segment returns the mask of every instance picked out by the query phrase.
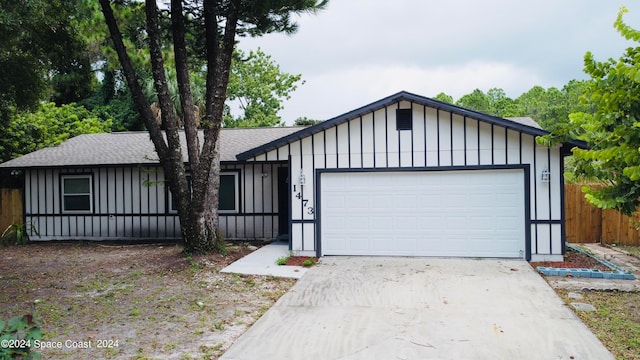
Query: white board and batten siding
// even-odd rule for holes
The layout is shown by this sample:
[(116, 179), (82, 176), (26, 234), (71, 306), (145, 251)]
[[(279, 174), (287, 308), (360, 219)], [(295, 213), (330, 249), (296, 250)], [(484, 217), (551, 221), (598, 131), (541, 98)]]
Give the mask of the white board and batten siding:
[[(469, 188), (461, 193), (448, 193), (470, 203), (469, 211), (459, 213), (479, 222), (482, 216), (474, 217), (473, 213), (492, 210), (482, 206), (482, 192), (500, 193), (513, 186), (514, 179), (521, 179), (516, 192), (521, 199), (510, 198), (507, 207), (518, 206), (516, 241), (505, 247), (507, 254), (489, 245), (490, 239), (479, 239), (467, 247), (475, 248), (482, 243), (490, 251), (476, 250), (464, 252), (464, 246), (438, 249), (434, 244), (421, 244), (426, 250), (414, 254), (431, 255), (446, 255), (449, 250), (452, 255), (473, 256), (479, 254), (522, 258), (525, 253), (531, 260), (561, 260), (563, 252), (562, 209), (561, 187), (562, 163), (559, 146), (550, 148), (536, 144), (534, 135), (525, 131), (474, 118), (472, 113), (462, 115), (453, 111), (446, 111), (410, 101), (401, 100), (336, 122), (335, 126), (321, 128), (301, 138), (293, 138), (286, 143), (253, 157), (249, 161), (289, 161), (291, 206), (291, 245), (294, 252), (309, 255), (328, 255), (324, 238), (329, 240), (328, 251), (338, 255), (339, 241), (348, 242), (358, 236), (352, 229), (359, 224), (348, 224), (341, 228), (327, 225), (333, 215), (317, 210), (319, 201), (329, 201), (324, 196), (335, 196), (330, 187), (335, 185), (335, 174), (354, 174), (355, 190), (365, 187), (367, 177), (394, 170), (415, 171), (420, 176), (430, 172), (441, 172), (445, 182), (454, 181), (466, 182)], [(397, 207), (380, 205), (391, 199), (380, 198), (368, 200), (366, 213), (371, 215), (386, 208), (389, 212), (387, 221), (404, 222), (407, 227), (420, 225), (407, 220), (410, 212)], [(441, 199), (441, 207), (421, 207), (413, 218), (416, 222), (437, 225), (428, 218), (438, 214), (438, 209), (452, 217), (456, 215), (455, 199)], [(412, 130), (396, 130), (396, 110), (400, 109), (412, 109)], [(441, 240), (433, 230), (417, 228), (413, 233), (413, 241), (436, 242)], [(396, 180), (390, 178), (391, 185), (383, 190), (391, 195), (408, 196), (412, 194), (392, 188)], [(540, 175), (544, 168), (551, 173), (551, 182), (543, 182)], [(345, 246), (355, 246), (342, 254), (357, 253), (366, 246), (359, 248), (351, 243)], [(422, 188), (417, 196), (429, 196), (430, 188)], [(356, 205), (348, 206), (342, 215), (346, 216)], [(398, 251), (394, 254), (409, 255), (411, 251)], [(392, 215), (397, 211), (404, 212), (405, 217)], [(345, 199), (354, 202), (358, 201), (345, 194)], [(432, 180), (427, 176), (417, 182)], [(480, 179), (490, 184), (477, 184)], [(354, 196), (364, 196), (366, 191)], [(397, 182), (406, 180), (401, 177)]]
[[(25, 169), (25, 220), (33, 226), (39, 236), (34, 232), (31, 237), (33, 241), (56, 240), (156, 240), (177, 239), (181, 237), (179, 220), (176, 212), (171, 210), (169, 193), (165, 186), (162, 168), (154, 166), (113, 166), (109, 167), (41, 168)], [(221, 172), (238, 173), (238, 211), (219, 214), (220, 228), (227, 240), (269, 240), (278, 236), (278, 168), (285, 165), (270, 163), (254, 163), (250, 164), (222, 164)], [(92, 176), (91, 200), (92, 208), (89, 212), (63, 212), (62, 207), (62, 177), (69, 175)]]

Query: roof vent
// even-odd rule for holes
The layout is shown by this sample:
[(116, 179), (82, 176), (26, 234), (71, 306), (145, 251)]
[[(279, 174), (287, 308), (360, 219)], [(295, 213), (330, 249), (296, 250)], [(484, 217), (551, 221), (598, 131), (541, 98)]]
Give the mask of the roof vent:
[(396, 129), (399, 130), (412, 130), (412, 109), (396, 109)]

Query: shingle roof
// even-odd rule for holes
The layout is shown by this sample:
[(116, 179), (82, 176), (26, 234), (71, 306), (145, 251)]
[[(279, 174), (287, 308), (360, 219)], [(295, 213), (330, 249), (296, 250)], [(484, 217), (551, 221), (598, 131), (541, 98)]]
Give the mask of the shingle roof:
[[(56, 167), (69, 166), (104, 165), (151, 164), (158, 164), (158, 158), (147, 132), (122, 132), (118, 133), (87, 134), (74, 137), (57, 146), (42, 149), (0, 164), (0, 168)], [(221, 161), (237, 161), (236, 155), (243, 152), (288, 135), (301, 129), (301, 127), (275, 127), (265, 128), (222, 129), (220, 141)], [(183, 140), (183, 153), (187, 162), (186, 141), (184, 141), (184, 133), (180, 133)]]
[(507, 119), (517, 123), (531, 127), (542, 129), (542, 128), (533, 118), (529, 117), (508, 117), (504, 119)]

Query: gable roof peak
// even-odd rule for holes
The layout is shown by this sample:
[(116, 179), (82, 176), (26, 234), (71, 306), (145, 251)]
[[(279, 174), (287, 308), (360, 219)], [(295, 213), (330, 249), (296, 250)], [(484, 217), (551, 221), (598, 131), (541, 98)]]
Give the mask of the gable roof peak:
[(284, 137), (262, 145), (237, 155), (238, 160), (247, 160), (258, 155), (275, 149), (281, 146), (312, 135), (319, 132), (364, 115), (403, 101), (407, 101), (411, 103), (429, 107), (492, 124), (498, 125), (535, 136), (545, 135), (549, 133), (544, 130), (532, 119), (525, 121), (511, 120), (483, 113), (458, 106), (402, 90), (398, 92), (371, 103), (304, 129)]

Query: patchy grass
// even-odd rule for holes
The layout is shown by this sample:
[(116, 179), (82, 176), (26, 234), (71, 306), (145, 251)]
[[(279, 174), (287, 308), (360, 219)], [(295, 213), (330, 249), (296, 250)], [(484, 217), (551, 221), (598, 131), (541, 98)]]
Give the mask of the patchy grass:
[(640, 246), (619, 245), (618, 245), (614, 247), (617, 249), (619, 249), (625, 251), (640, 259)]
[[(219, 273), (220, 269), (250, 252), (245, 246), (232, 247), (228, 255), (184, 256), (181, 247), (173, 245), (118, 245), (63, 243), (38, 243), (25, 246), (12, 246), (0, 248), (0, 319), (32, 313), (42, 318), (43, 341), (92, 341), (92, 349), (45, 349), (40, 351), (45, 359), (133, 358), (140, 359), (174, 358), (195, 359), (216, 359), (267, 309), (294, 284), (295, 280), (272, 277), (246, 276)], [(117, 346), (97, 348), (97, 341), (108, 341), (117, 342)]]
[(567, 298), (568, 290), (556, 289), (556, 291), (567, 304), (575, 301), (588, 303), (594, 306), (597, 310), (592, 312), (575, 311), (580, 318), (614, 355), (617, 359), (634, 360), (640, 360), (640, 292), (621, 292), (587, 291), (580, 292), (585, 298), (578, 300)]

